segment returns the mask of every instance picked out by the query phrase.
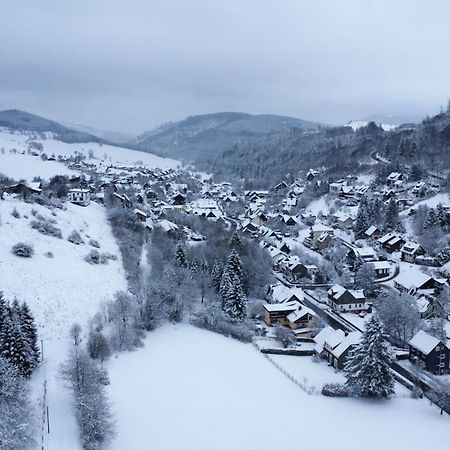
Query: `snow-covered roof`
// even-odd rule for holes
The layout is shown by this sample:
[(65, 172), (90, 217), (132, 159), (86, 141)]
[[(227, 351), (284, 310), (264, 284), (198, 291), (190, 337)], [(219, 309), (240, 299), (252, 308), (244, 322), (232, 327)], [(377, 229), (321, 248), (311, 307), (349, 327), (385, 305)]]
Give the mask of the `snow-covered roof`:
[(350, 346), (358, 344), (361, 338), (362, 334), (357, 331), (353, 331), (355, 332), (351, 332), (346, 336), (344, 338), (331, 352), (336, 358), (339, 358)]
[(371, 236), (377, 231), (381, 231), (377, 228), (379, 227), (373, 226), (371, 226), (366, 230), (365, 235), (370, 236)]
[(279, 303), (286, 302), (286, 300), (291, 299), (293, 295), (301, 301), (302, 301), (304, 297), (303, 290), (300, 288), (290, 288), (279, 283), (273, 287), (272, 296), (273, 300)]
[(314, 317), (315, 313), (309, 308), (305, 306), (301, 305), (300, 308), (295, 311), (294, 311), (287, 316), (287, 318), (290, 322), (294, 322), (309, 314)]
[(324, 327), (314, 338), (315, 345), (314, 349), (317, 353), (321, 353), (326, 342), (328, 342), (332, 339), (334, 335), (337, 335), (336, 338), (340, 343), (339, 336), (341, 340), (346, 334), (341, 330), (336, 330), (329, 326)]
[(414, 267), (403, 267), (399, 274), (395, 279), (396, 284), (397, 283), (409, 291), (412, 289), (416, 289), (420, 287), (432, 278), (422, 272), (418, 269)]
[(412, 241), (409, 241), (405, 243), (402, 248), (401, 251), (408, 254), (414, 254), (419, 251), (422, 247), (420, 244)]
[(413, 338), (409, 342), (410, 345), (418, 350), (424, 354), (428, 355), (440, 342), (438, 339), (422, 330), (419, 330)]
[(371, 264), (374, 268), (375, 270), (390, 269), (391, 266), (389, 262), (387, 261), (373, 261), (368, 263), (369, 264)]
[(268, 304), (264, 304), (264, 308), (269, 312), (273, 312), (292, 311), (296, 311), (299, 307), (299, 303), (295, 301), (292, 301), (283, 303)]
[(333, 228), (327, 226), (322, 224), (316, 224), (311, 227), (311, 228), (314, 233), (320, 232), (325, 233), (334, 232)]

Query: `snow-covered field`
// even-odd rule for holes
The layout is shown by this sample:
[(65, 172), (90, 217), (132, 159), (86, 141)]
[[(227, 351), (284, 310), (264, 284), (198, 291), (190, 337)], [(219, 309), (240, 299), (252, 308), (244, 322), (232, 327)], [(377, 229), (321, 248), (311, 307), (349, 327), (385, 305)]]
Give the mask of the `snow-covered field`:
[[(398, 448), (412, 450), (430, 448), (431, 438), (434, 450), (447, 450), (450, 437), (448, 417), (440, 416), (438, 410), (424, 401), (400, 396), (390, 401), (376, 401), (348, 399), (333, 399), (307, 394), (281, 373), (251, 346), (186, 325), (164, 326), (147, 337), (144, 349), (121, 355), (109, 363), (111, 383), (109, 390), (117, 420), (118, 434), (112, 446), (114, 450), (138, 450), (149, 446), (160, 449), (182, 450), (224, 450), (235, 449), (260, 450), (312, 448), (319, 450), (361, 449), (372, 450)], [(319, 365), (314, 369), (306, 362), (303, 370), (314, 376), (320, 371), (320, 383), (326, 380), (326, 365)], [(336, 374), (330, 369), (330, 381), (336, 381)]]
[[(2, 276), (1, 288), (9, 299), (17, 298), (28, 303), (36, 318), (41, 337), (46, 338), (54, 338), (66, 334), (69, 326), (77, 320), (82, 324), (97, 311), (99, 303), (111, 297), (116, 290), (127, 288), (119, 250), (113, 237), (106, 216), (106, 209), (92, 202), (88, 207), (82, 207), (67, 203), (67, 210), (56, 210), (56, 217), (52, 216), (50, 210), (40, 205), (30, 204), (6, 196), (5, 201), (0, 201), (1, 231), (0, 248), (0, 272)], [(57, 220), (54, 225), (62, 231), (63, 239), (43, 235), (30, 227), (30, 221), (35, 219), (32, 214), (33, 209), (43, 216)], [(84, 261), (84, 257), (94, 248), (87, 244), (90, 238), (98, 240), (101, 252), (108, 252), (118, 256), (117, 261), (111, 261), (106, 265), (91, 265)], [(30, 258), (21, 258), (12, 254), (11, 247), (20, 241), (34, 245), (34, 256)], [(78, 230), (87, 245), (75, 245), (66, 240), (72, 230)], [(15, 218), (11, 214), (15, 207), (22, 218)], [(44, 255), (49, 251), (53, 253), (53, 259)]]
[[(55, 175), (72, 175), (77, 174), (58, 161), (42, 161), (39, 156), (34, 156), (27, 154), (29, 136), (25, 134), (14, 134), (0, 128), (0, 150), (4, 148), (4, 153), (0, 151), (0, 172), (14, 179), (25, 179), (30, 181), (35, 175), (47, 179)], [(88, 156), (91, 149), (95, 158), (88, 162), (95, 163), (100, 163), (106, 155), (106, 162), (129, 164), (139, 161), (151, 168), (171, 169), (182, 165), (179, 161), (125, 148), (95, 143), (69, 144), (49, 138), (45, 140), (34, 139), (32, 140), (43, 144), (43, 152), (49, 155), (73, 156), (75, 152), (80, 152)], [(16, 149), (18, 153), (14, 154), (9, 153), (11, 149)]]
[[(47, 380), (48, 401), (51, 433), (47, 435), (45, 449), (58, 450), (78, 450), (78, 432), (73, 413), (71, 396), (59, 376), (59, 365), (66, 359), (69, 346), (68, 335), (71, 325), (76, 322), (85, 327), (87, 320), (97, 312), (100, 303), (111, 298), (117, 290), (127, 288), (119, 250), (113, 237), (106, 216), (105, 208), (94, 203), (85, 208), (68, 203), (66, 211), (56, 210), (56, 217), (52, 216), (50, 209), (34, 204), (28, 204), (6, 195), (4, 200), (0, 202), (0, 280), (0, 288), (11, 302), (15, 297), (28, 303), (36, 319), (40, 338), (44, 344), (44, 361), (33, 377), (34, 397), (41, 399), (44, 380)], [(56, 226), (62, 230), (63, 239), (43, 235), (30, 227), (29, 222), (34, 219), (31, 209), (46, 217), (56, 219)], [(90, 265), (82, 259), (93, 247), (86, 245), (90, 237), (99, 241), (101, 252), (108, 252), (117, 255), (118, 259), (106, 265)], [(34, 245), (34, 257), (22, 258), (11, 254), (11, 247), (20, 241)], [(86, 244), (78, 246), (67, 241), (67, 237), (74, 228), (79, 231)], [(22, 217), (14, 218), (11, 213), (15, 207)], [(43, 255), (49, 251), (53, 253), (53, 259)], [(40, 439), (40, 432), (35, 438)]]

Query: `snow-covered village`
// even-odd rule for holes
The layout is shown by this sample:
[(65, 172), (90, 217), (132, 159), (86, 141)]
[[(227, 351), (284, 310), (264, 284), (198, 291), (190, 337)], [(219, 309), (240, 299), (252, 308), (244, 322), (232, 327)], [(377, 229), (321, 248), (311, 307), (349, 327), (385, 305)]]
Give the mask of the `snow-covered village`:
[[(41, 113), (32, 97), (5, 90), (0, 97), (0, 448), (7, 450), (136, 450), (153, 449), (231, 450), (363, 449), (448, 450), (450, 441), (450, 105), (417, 110), (420, 117), (368, 116), (378, 105), (369, 102), (365, 114), (343, 109), (337, 117), (315, 114), (319, 120), (308, 121), (288, 116), (226, 112), (190, 115), (176, 109), (172, 93), (154, 93), (154, 116), (142, 109), (142, 123), (163, 123), (147, 130), (139, 121), (127, 128), (127, 100), (134, 95), (121, 84), (121, 104), (95, 114), (73, 104), (63, 114), (46, 94)], [(76, 59), (78, 45), (90, 55), (114, 50), (105, 40), (97, 50), (98, 32), (119, 45), (119, 37), (99, 28), (93, 18), (107, 16), (111, 27), (127, 19), (131, 9), (119, 4), (120, 16), (93, 5), (92, 18), (66, 19), (81, 8), (55, 10), (26, 3), (6, 8), (0, 26), (21, 9), (24, 24), (39, 16), (57, 35), (64, 32), (53, 18), (57, 17), (82, 40), (77, 24), (94, 39), (70, 44)], [(245, 37), (257, 32), (275, 12), (286, 14), (281, 32), (301, 33), (292, 17), (303, 17), (319, 27), (315, 14), (324, 14), (325, 7), (300, 5), (261, 6), (261, 21), (243, 15)], [(132, 42), (146, 41), (169, 27), (167, 6), (150, 7), (137, 4), (129, 30)], [(188, 6), (176, 1), (187, 24), (204, 29)], [(351, 11), (350, 2), (342, 2), (320, 27)], [(216, 28), (228, 32), (217, 6), (207, 6)], [(158, 15), (159, 30), (149, 30), (140, 22), (152, 12)], [(215, 101), (208, 110), (244, 109), (239, 103)], [(385, 10), (368, 12), (361, 4), (357, 9), (367, 25)], [(193, 54), (206, 59), (210, 44), (203, 41)], [(174, 74), (161, 75), (160, 83), (175, 86)], [(91, 113), (94, 126), (74, 125), (71, 116), (87, 122)], [(204, 110), (193, 101), (186, 93), (185, 101), (192, 111)], [(231, 83), (226, 86), (228, 98), (240, 97)], [(189, 117), (172, 122), (161, 112), (167, 108), (174, 117)], [(189, 81), (192, 61), (179, 72)], [(123, 59), (138, 72), (134, 54)], [(308, 74), (308, 86), (325, 84)], [(432, 31), (450, 36), (445, 25)], [(107, 92), (116, 81), (95, 88)], [(210, 87), (203, 86), (205, 98), (212, 99)], [(5, 68), (12, 71), (13, 63), (5, 57)], [(94, 84), (93, 73), (81, 76)], [(435, 88), (441, 102), (447, 94)], [(155, 108), (160, 96), (165, 98), (160, 109)], [(297, 116), (315, 116), (299, 109)], [(271, 57), (283, 58), (271, 47)], [(40, 42), (39, 32), (28, 38)], [(410, 13), (420, 8), (412, 1)], [(155, 54), (155, 65), (165, 65)], [(52, 40), (52, 50), (62, 44)]]

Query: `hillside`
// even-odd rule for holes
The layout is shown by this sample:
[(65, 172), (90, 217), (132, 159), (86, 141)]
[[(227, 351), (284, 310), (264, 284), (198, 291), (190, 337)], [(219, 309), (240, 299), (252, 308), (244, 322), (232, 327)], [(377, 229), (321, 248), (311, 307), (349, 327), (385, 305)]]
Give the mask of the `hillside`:
[(0, 127), (4, 127), (11, 130), (22, 131), (28, 131), (38, 133), (50, 132), (55, 134), (55, 138), (64, 142), (73, 143), (77, 142), (81, 143), (86, 142), (101, 142), (101, 139), (93, 135), (64, 126), (59, 123), (30, 113), (18, 110), (5, 110), (0, 112)]
[(138, 148), (145, 151), (151, 151), (161, 155), (179, 158), (185, 160), (195, 160), (202, 159), (205, 154), (221, 152), (238, 144), (245, 145), (263, 141), (270, 137), (288, 133), (291, 129), (312, 130), (318, 128), (318, 124), (289, 117), (273, 115), (253, 115), (244, 113), (228, 112), (193, 116), (178, 122), (167, 124), (159, 128), (145, 133), (137, 139), (136, 143)]

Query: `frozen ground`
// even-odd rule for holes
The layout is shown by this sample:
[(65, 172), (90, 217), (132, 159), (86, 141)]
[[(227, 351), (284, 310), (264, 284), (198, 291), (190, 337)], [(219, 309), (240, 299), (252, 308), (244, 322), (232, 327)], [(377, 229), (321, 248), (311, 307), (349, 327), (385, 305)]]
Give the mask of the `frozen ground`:
[[(354, 450), (359, 449), (374, 450), (395, 448), (413, 450), (429, 448), (432, 438), (434, 450), (447, 450), (450, 435), (447, 416), (440, 416), (436, 408), (430, 407), (426, 401), (416, 400), (400, 396), (390, 401), (376, 401), (345, 399), (333, 399), (307, 394), (281, 373), (250, 345), (239, 343), (230, 339), (185, 325), (164, 327), (149, 335), (142, 350), (120, 355), (109, 363), (111, 383), (109, 390), (117, 420), (118, 435), (112, 446), (114, 450), (139, 450), (149, 446), (162, 450), (226, 450), (235, 449), (260, 450), (312, 448), (319, 450)], [(326, 365), (312, 366), (312, 362), (298, 370), (311, 379), (320, 375), (320, 384), (327, 379)], [(336, 381), (337, 374), (330, 370), (329, 381)]]

